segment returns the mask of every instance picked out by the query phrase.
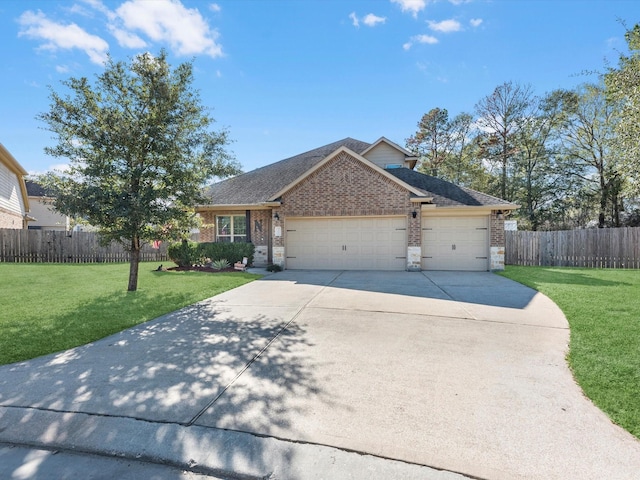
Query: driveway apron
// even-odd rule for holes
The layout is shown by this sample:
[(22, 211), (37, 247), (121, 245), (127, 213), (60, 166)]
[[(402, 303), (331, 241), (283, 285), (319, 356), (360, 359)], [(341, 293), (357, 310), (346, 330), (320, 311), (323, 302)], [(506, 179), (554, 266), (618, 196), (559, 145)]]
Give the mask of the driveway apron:
[[(640, 473), (640, 442), (615, 425), (583, 396), (565, 363), (569, 333), (565, 317), (549, 299), (519, 284), (489, 273), (286, 271), (259, 280), (87, 346), (0, 368), (0, 441), (9, 441), (21, 422), (39, 444), (65, 435), (65, 415), (75, 414), (136, 420), (218, 432), (238, 432), (287, 441), (323, 445), (485, 478), (600, 478), (633, 479)], [(30, 418), (44, 412), (58, 415), (56, 425), (28, 423)]]

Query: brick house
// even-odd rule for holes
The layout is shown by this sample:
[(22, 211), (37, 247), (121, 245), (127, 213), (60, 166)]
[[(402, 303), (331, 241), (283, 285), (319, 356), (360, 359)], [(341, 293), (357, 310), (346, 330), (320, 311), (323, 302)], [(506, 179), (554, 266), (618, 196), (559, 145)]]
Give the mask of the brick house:
[(258, 266), (274, 263), (288, 269), (419, 270), (499, 270), (504, 268), (504, 216), (518, 207), (512, 203), (414, 171), (417, 160), (410, 152), (383, 137), (372, 144), (347, 138), (214, 184), (207, 193), (211, 203), (197, 207), (204, 224), (199, 240), (227, 242), (250, 241), (257, 247), (253, 263)]

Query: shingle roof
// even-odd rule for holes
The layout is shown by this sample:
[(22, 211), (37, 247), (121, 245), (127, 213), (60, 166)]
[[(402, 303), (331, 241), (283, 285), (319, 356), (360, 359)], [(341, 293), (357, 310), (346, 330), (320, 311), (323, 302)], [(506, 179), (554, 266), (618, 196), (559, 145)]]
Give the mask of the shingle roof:
[(37, 196), (41, 197), (43, 196), (47, 196), (47, 192), (44, 187), (37, 183), (29, 180), (25, 180), (27, 191), (27, 192), (29, 196)]
[(406, 168), (399, 168), (387, 170), (392, 175), (410, 185), (424, 192), (426, 196), (433, 197), (432, 202), (438, 206), (474, 206), (497, 205), (509, 205), (510, 203), (504, 200), (474, 190), (459, 186), (447, 181)]
[[(246, 205), (259, 204), (268, 201), (281, 191), (338, 149), (344, 146), (357, 153), (363, 153), (371, 144), (351, 138), (341, 140), (280, 161), (211, 185), (205, 193), (210, 200), (210, 205)], [(425, 197), (433, 197), (433, 202), (438, 206), (459, 206), (510, 205), (506, 201), (406, 168), (387, 169), (387, 172), (409, 185), (423, 192)]]
[(340, 147), (344, 146), (357, 153), (364, 151), (371, 144), (350, 138), (341, 140), (277, 162), (220, 182), (210, 186), (206, 194), (213, 205), (244, 205), (265, 202), (294, 181)]

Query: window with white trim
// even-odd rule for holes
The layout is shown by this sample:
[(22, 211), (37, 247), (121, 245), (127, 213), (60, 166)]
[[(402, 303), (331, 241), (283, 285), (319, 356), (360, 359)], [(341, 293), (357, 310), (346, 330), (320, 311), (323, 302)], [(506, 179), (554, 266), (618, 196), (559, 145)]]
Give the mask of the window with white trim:
[(227, 215), (223, 216), (216, 216), (216, 237), (218, 242), (223, 242), (227, 243), (232, 242), (246, 242), (247, 238), (246, 231), (246, 217), (243, 215)]

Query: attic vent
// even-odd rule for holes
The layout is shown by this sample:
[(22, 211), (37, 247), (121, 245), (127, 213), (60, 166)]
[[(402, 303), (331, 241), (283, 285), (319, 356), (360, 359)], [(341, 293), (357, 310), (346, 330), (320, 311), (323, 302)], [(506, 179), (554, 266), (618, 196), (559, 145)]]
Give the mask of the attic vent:
[(385, 169), (392, 169), (401, 168), (404, 166), (401, 164), (385, 164)]

